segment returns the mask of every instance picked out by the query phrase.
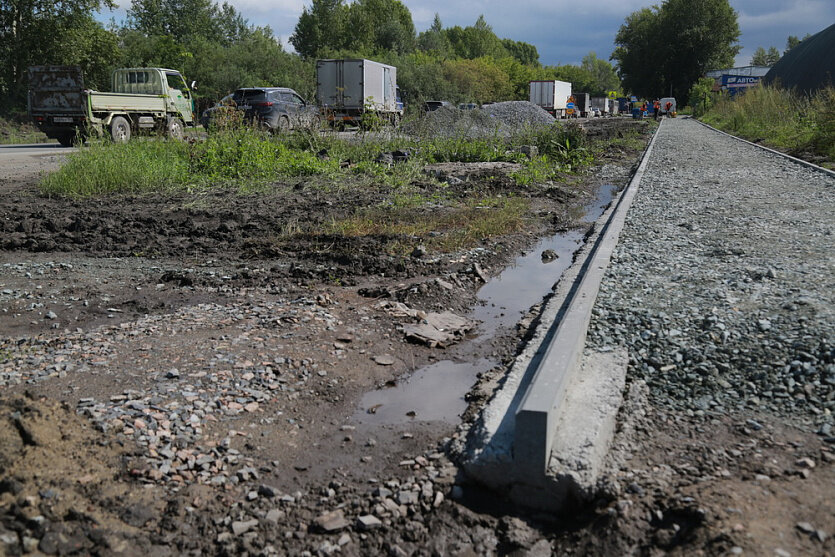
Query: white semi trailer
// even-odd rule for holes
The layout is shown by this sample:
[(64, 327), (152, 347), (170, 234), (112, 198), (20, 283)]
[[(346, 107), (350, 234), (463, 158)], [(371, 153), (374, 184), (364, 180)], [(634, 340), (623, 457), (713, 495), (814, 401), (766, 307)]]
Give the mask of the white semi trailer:
[(571, 87), (571, 83), (555, 80), (543, 81), (537, 80), (529, 82), (529, 86), (530, 94), (529, 98), (530, 102), (541, 107), (550, 113), (556, 118), (565, 118), (568, 100), (572, 96)]
[(396, 75), (396, 67), (364, 59), (323, 59), (317, 61), (316, 69), (317, 85), (316, 93), (317, 101), (324, 117), (333, 124), (338, 125), (347, 123), (361, 125), (371, 114), (397, 124), (403, 114), (403, 105), (399, 98)]

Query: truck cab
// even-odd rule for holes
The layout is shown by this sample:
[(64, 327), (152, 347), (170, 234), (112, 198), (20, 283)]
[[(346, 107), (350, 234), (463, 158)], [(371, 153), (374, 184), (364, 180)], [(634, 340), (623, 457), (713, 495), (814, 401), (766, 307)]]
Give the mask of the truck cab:
[(194, 120), (195, 103), (192, 92), (182, 75), (178, 71), (164, 68), (122, 68), (114, 71), (112, 79), (112, 92), (116, 93), (136, 95), (152, 95), (165, 97), (168, 111), (178, 113), (183, 122), (190, 125)]

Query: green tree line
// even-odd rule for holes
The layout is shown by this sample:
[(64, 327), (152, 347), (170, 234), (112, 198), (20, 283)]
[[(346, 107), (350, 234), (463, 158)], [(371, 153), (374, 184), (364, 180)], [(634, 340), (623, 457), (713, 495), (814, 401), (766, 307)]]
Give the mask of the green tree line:
[(289, 86), (311, 100), (315, 89), (315, 59), (327, 57), (363, 57), (398, 66), (398, 81), (405, 100), (413, 107), (428, 99), (479, 103), (527, 98), (529, 80), (557, 79), (571, 82), (574, 90), (598, 96), (614, 90), (647, 98), (670, 95), (684, 99), (706, 70), (731, 66), (739, 49), (737, 15), (727, 0), (668, 0), (630, 14), (614, 38), (613, 64), (591, 52), (577, 65), (542, 65), (536, 45), (498, 36), (482, 15), (469, 26), (445, 26), (437, 13), (430, 28), (417, 33), (409, 9), (399, 0), (315, 0), (303, 9), (289, 40), (296, 52), (288, 52), (270, 28), (251, 25), (232, 5), (208, 0), (133, 0), (124, 22), (102, 25), (91, 14), (114, 7), (113, 0), (0, 0), (0, 111), (25, 110), (28, 65), (77, 64), (84, 69), (87, 88), (107, 90), (113, 68), (136, 66), (162, 66), (181, 70), (188, 79), (198, 81), (198, 98), (207, 105), (241, 86)]
[(398, 82), (407, 101), (415, 105), (425, 99), (442, 99), (457, 102), (488, 102), (526, 98), (529, 79), (559, 79), (571, 81), (576, 89), (599, 95), (618, 88), (619, 80), (612, 65), (590, 53), (580, 65), (542, 66), (535, 45), (498, 37), (482, 15), (470, 26), (444, 27), (438, 15), (430, 28), (417, 34), (408, 8), (398, 0), (316, 0), (304, 9), (289, 40), (297, 52), (287, 52), (269, 27), (253, 26), (231, 5), (210, 0), (133, 0), (123, 23), (102, 25), (89, 14), (114, 7), (112, 0), (0, 0), (0, 96), (3, 111), (24, 110), (28, 80), (27, 68), (32, 65), (63, 64), (82, 65), (86, 88), (108, 90), (111, 71), (117, 67), (159, 66), (177, 69), (198, 83), (198, 96), (205, 105), (242, 86), (289, 86), (311, 100), (315, 89), (315, 59), (325, 57), (365, 57), (398, 66)]

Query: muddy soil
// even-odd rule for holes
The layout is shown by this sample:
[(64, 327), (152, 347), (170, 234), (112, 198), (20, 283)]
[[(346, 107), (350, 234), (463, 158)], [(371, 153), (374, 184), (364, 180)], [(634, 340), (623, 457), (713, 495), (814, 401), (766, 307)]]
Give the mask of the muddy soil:
[[(769, 522), (756, 520), (760, 508), (791, 500), (819, 508), (810, 474), (830, 483), (834, 478), (829, 454), (814, 453), (804, 434), (779, 426), (752, 433), (741, 424), (710, 425), (657, 415), (637, 402), (625, 452), (633, 457), (623, 474), (646, 470), (646, 482), (619, 478), (627, 493), (601, 492), (601, 500), (582, 517), (529, 515), (465, 480), (443, 450), (459, 419), (421, 419), (421, 405), (397, 409), (405, 419), (387, 424), (361, 419), (381, 410), (363, 406), (363, 396), (436, 361), (470, 362), (485, 358), (499, 362), (492, 375), (509, 365), (536, 319), (537, 306), (487, 340), (432, 346), (409, 341), (402, 329), (430, 311), (466, 315), (477, 302), (478, 289), (542, 236), (580, 225), (582, 211), (603, 184), (625, 185), (641, 153), (612, 148), (592, 171), (534, 188), (518, 188), (499, 173), (475, 169), (453, 186), (462, 198), (475, 191), (527, 196), (532, 208), (526, 230), (455, 253), (390, 253), (396, 238), (295, 234), (378, 203), (386, 192), (364, 189), (333, 197), (305, 182), (275, 184), (271, 191), (245, 197), (229, 191), (161, 196), (113, 196), (80, 201), (42, 197), (31, 163), (0, 177), (0, 380), (4, 391), (0, 412), (0, 553), (91, 554), (469, 555), (628, 554), (725, 554), (741, 547), (756, 554)], [(794, 554), (822, 546), (811, 538), (832, 534), (807, 525), (821, 522), (811, 516), (777, 517), (804, 524), (784, 546)], [(635, 122), (627, 119), (589, 121), (590, 134), (604, 141)], [(792, 445), (798, 458), (789, 463), (768, 451)], [(468, 393), (471, 416), (487, 393)], [(755, 479), (765, 465), (774, 467), (771, 484)], [(718, 446), (735, 449), (721, 457), (710, 456)], [(820, 465), (810, 472), (805, 457)], [(721, 472), (733, 468), (735, 481)], [(695, 459), (695, 469), (679, 466)]]

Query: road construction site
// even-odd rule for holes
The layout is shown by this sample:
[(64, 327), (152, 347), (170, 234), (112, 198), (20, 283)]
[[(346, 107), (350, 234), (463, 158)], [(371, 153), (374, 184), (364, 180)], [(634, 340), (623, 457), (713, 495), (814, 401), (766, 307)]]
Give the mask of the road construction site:
[(587, 171), (532, 188), (515, 185), (501, 164), (456, 163), (426, 171), (464, 196), (477, 189), (530, 200), (530, 217), (522, 229), (463, 250), (392, 255), (379, 237), (301, 237), (291, 246), (270, 236), (296, 218), (324, 222), (379, 201), (379, 191), (352, 191), (333, 198), (302, 182), (275, 185), (273, 192), (251, 197), (222, 191), (162, 196), (124, 195), (78, 200), (41, 196), (38, 173), (59, 167), (64, 157), (46, 148), (34, 155), (2, 149), (0, 271), (0, 545), (7, 554), (492, 555), (608, 554), (805, 555), (832, 553), (835, 528), (833, 408), (835, 404), (833, 205), (834, 176), (708, 129), (693, 119), (664, 119), (659, 126), (618, 118), (586, 123), (588, 134), (609, 142), (630, 127), (642, 130), (640, 146), (611, 148)]

